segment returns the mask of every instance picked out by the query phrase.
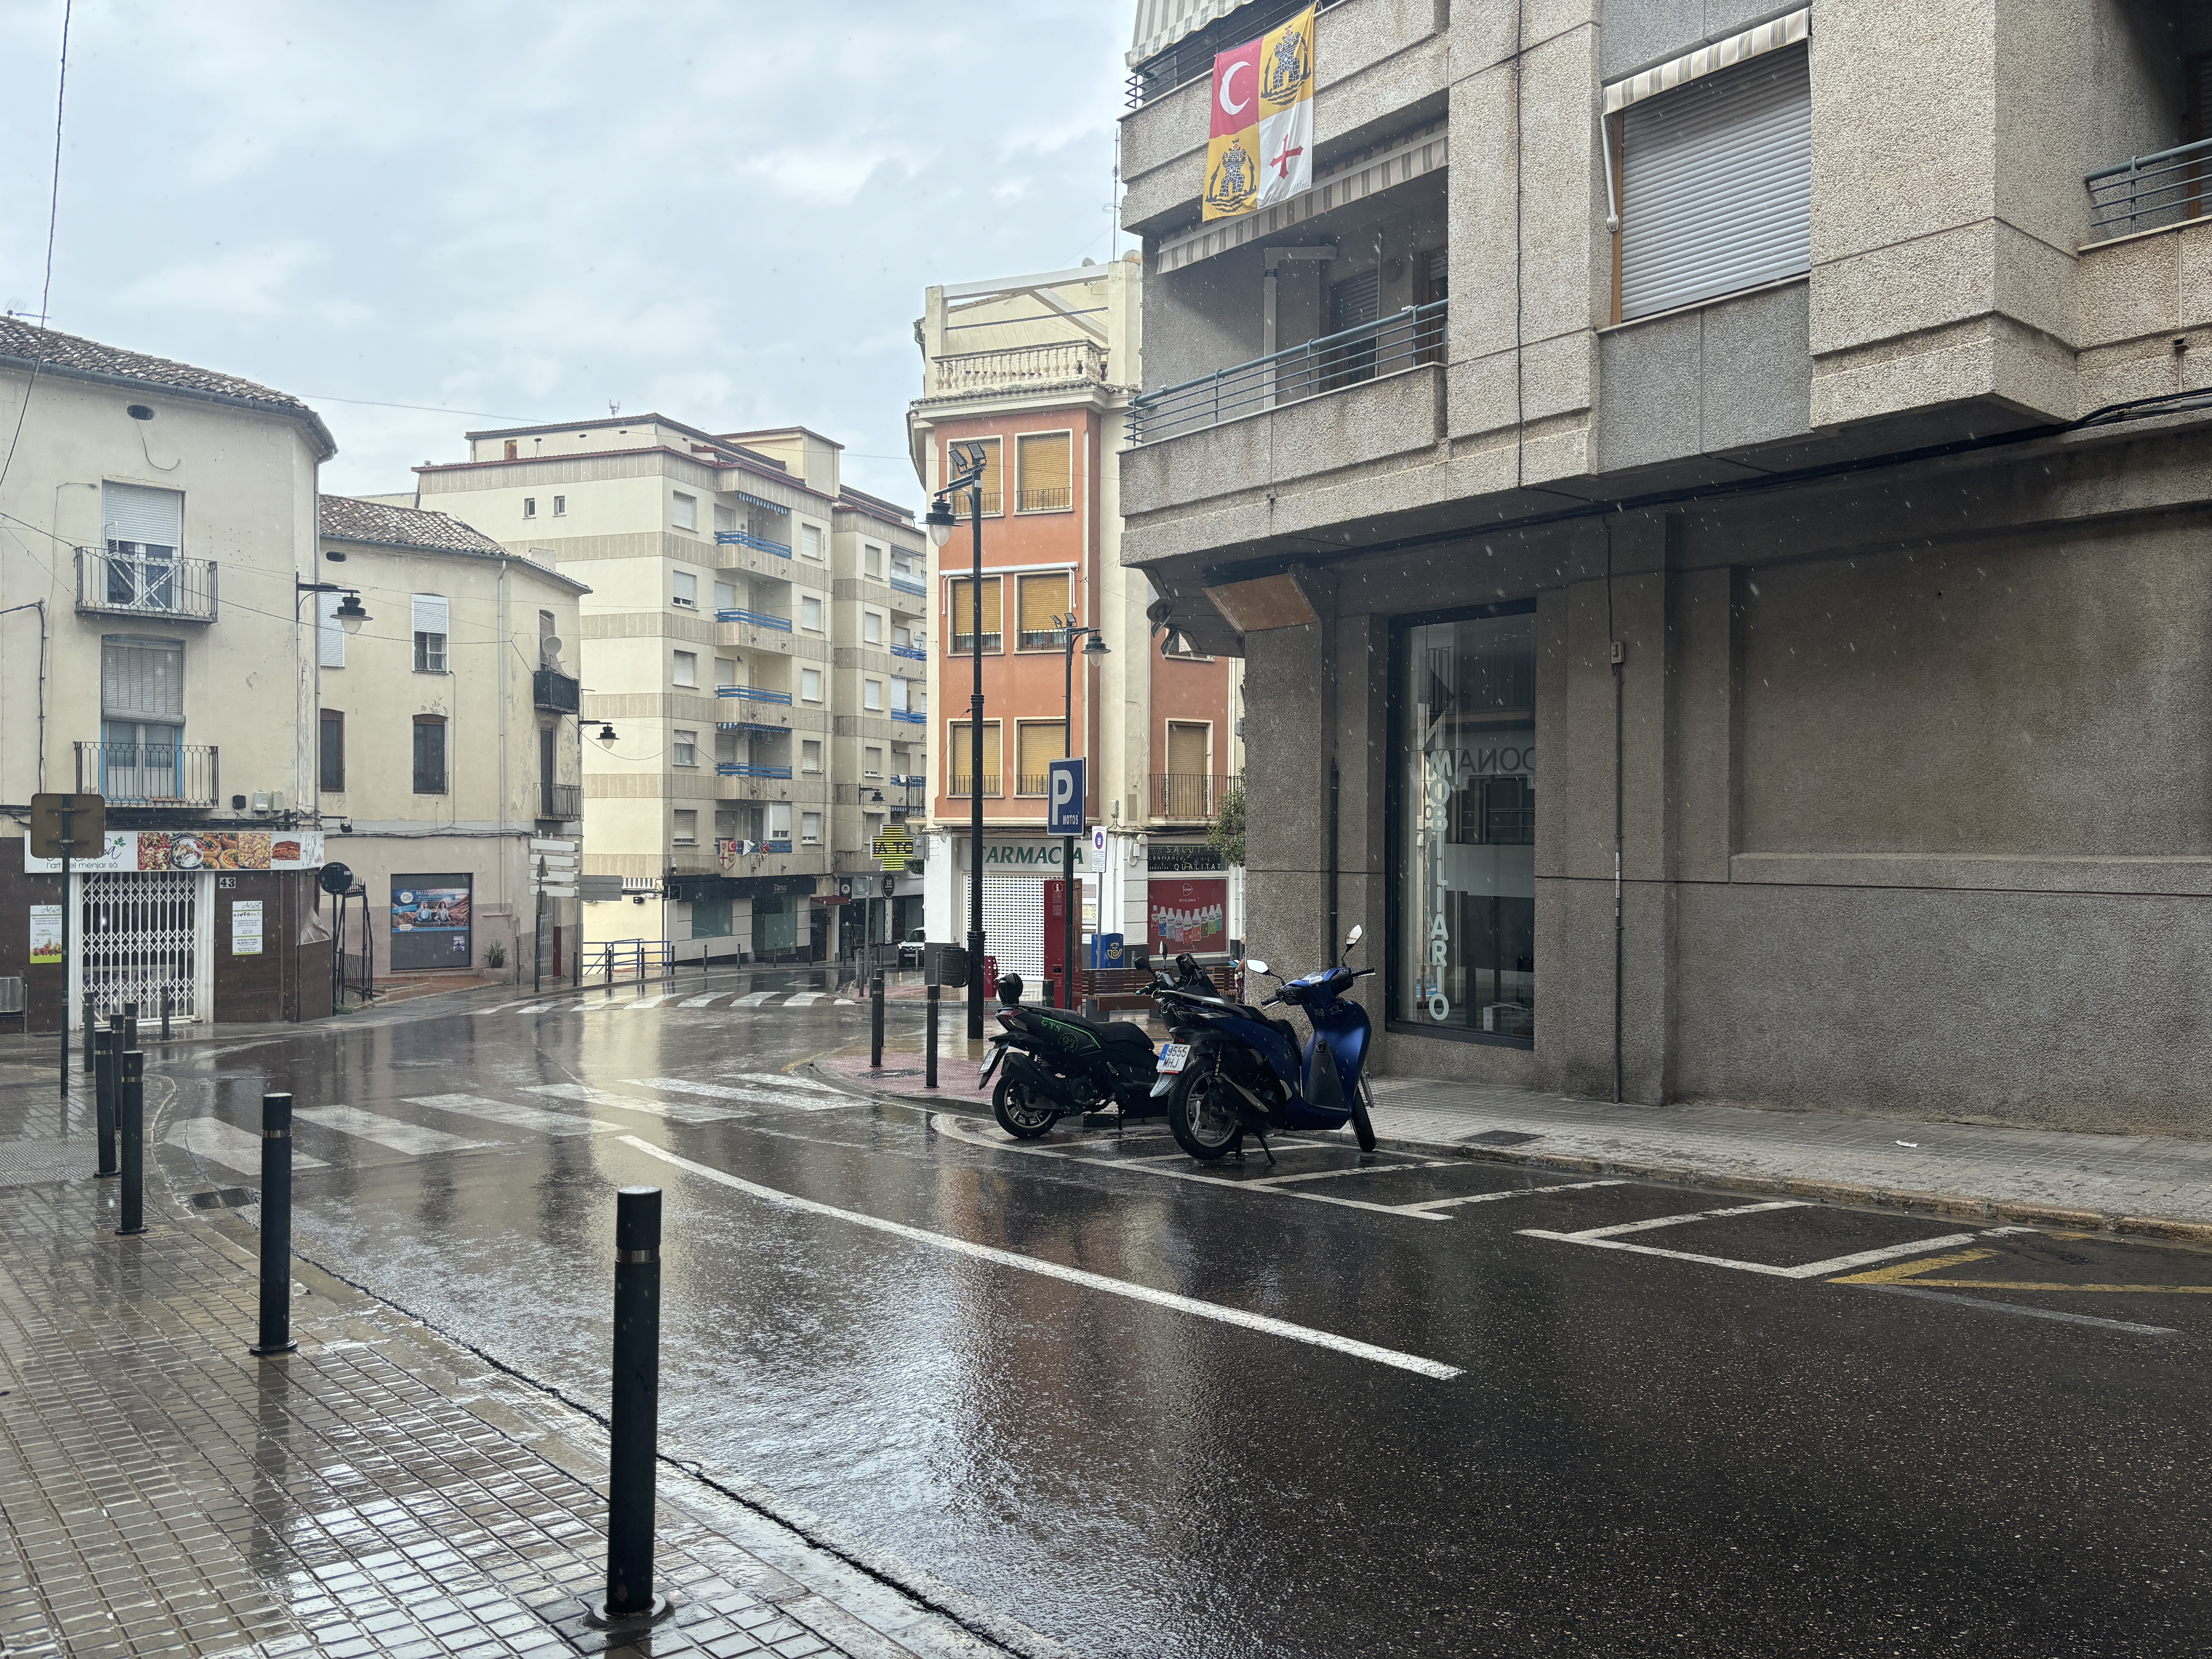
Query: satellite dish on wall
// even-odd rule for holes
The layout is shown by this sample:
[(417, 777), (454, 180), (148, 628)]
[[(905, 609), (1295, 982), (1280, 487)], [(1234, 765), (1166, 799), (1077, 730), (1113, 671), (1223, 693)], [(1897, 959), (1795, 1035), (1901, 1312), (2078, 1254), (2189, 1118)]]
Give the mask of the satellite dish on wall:
[(553, 635), (541, 635), (541, 659), (548, 663), (556, 662), (564, 642), (559, 636)]

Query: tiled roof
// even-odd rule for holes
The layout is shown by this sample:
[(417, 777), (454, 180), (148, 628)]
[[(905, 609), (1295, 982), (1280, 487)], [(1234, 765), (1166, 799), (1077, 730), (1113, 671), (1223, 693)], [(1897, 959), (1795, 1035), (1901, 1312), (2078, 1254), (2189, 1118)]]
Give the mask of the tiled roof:
[(185, 393), (215, 397), (302, 418), (313, 427), (327, 451), (335, 453), (335, 446), (314, 410), (301, 399), (236, 376), (125, 349), (34, 325), (20, 319), (0, 316), (0, 358), (25, 364), (43, 363), (52, 371), (101, 376)]
[(323, 537), (387, 545), (505, 556), (508, 550), (479, 531), (441, 512), (391, 506), (341, 495), (325, 495), (319, 498), (319, 530)]

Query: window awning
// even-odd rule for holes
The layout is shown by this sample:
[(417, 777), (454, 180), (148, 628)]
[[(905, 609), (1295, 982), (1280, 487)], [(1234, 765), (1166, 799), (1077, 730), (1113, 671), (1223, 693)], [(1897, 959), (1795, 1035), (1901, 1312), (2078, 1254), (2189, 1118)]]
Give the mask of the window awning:
[(787, 514), (790, 509), (784, 505), (739, 490), (727, 491), (738, 499), (757, 507), (781, 514)]
[(1614, 115), (1638, 102), (1743, 62), (1809, 40), (1811, 7), (1805, 7), (1604, 87), (1604, 113)]
[(1163, 275), (1293, 227), (1317, 215), (1449, 166), (1449, 137), (1442, 123), (1382, 149), (1317, 171), (1312, 188), (1264, 211), (1206, 224), (1161, 240), (1156, 255), (1155, 274)]
[(1177, 41), (1236, 9), (1244, 0), (1137, 0), (1134, 40), (1126, 61), (1133, 69), (1174, 45)]

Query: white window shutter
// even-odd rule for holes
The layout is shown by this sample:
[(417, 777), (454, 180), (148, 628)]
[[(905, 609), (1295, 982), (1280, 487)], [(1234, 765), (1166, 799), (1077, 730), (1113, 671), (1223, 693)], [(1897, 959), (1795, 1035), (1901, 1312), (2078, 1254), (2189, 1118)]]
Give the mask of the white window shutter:
[(182, 494), (177, 491), (112, 482), (101, 484), (104, 538), (176, 550), (181, 547)]
[(449, 602), (446, 597), (434, 594), (412, 594), (412, 630), (416, 633), (428, 633), (443, 635), (449, 634)]
[(1809, 267), (1811, 110), (1808, 52), (1801, 46), (1767, 54), (1632, 105), (1624, 112), (1620, 313), (1625, 321), (1804, 273)]
[(317, 596), (319, 663), (325, 668), (343, 668), (345, 664), (345, 635), (342, 625), (334, 619), (343, 595), (320, 592)]

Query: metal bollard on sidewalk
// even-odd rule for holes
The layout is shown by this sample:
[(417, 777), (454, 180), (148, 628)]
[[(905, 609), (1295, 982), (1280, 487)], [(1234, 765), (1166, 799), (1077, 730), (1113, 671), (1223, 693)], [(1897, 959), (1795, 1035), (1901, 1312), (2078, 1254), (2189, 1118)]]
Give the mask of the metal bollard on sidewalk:
[(925, 1044), (925, 1088), (934, 1089), (938, 1086), (939, 1024), (942, 988), (933, 981), (926, 987), (927, 1013)]
[(258, 1340), (249, 1351), (256, 1355), (268, 1356), (295, 1352), (298, 1345), (289, 1336), (292, 1143), (291, 1132), (293, 1097), (288, 1092), (264, 1095), (261, 1158)]
[(81, 1023), (86, 1033), (86, 1042), (83, 1066), (84, 1071), (88, 1073), (95, 1073), (95, 1062), (92, 1041), (92, 1033), (95, 1027), (96, 1017), (94, 1013), (95, 998), (89, 989), (82, 994), (80, 1000)]
[(118, 1122), (122, 1187), (119, 1224), (115, 1231), (118, 1237), (145, 1234), (143, 1200), (143, 1055), (133, 1048), (121, 1054), (118, 1074)]
[(885, 1008), (885, 988), (884, 974), (879, 964), (872, 977), (870, 988), (871, 1007), (871, 1068), (879, 1069), (882, 1066), (884, 1036)]
[(134, 1051), (138, 1048), (137, 1027), (138, 1005), (134, 1001), (125, 1003), (122, 1016), (123, 1045), (125, 1051)]
[(165, 985), (161, 991), (161, 1037), (165, 1043), (172, 1040), (173, 988)]
[(121, 1046), (109, 1032), (94, 1030), (88, 1049), (95, 1056), (95, 1126), (97, 1140), (96, 1177), (111, 1177), (117, 1175), (117, 1097), (118, 1068), (115, 1058)]
[(591, 1610), (593, 1621), (604, 1625), (639, 1625), (665, 1617), (671, 1602), (653, 1590), (659, 1373), (661, 1189), (631, 1186), (617, 1190), (609, 1489), (608, 1548), (605, 1601)]

